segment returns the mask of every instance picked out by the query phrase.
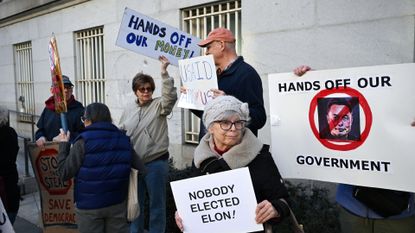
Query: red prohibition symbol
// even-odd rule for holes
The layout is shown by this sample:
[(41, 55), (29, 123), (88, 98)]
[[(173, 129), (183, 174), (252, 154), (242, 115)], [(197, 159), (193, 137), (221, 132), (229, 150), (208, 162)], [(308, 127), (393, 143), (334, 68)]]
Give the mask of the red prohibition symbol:
[[(309, 123), (312, 131), (315, 136), (320, 142), (321, 144), (330, 149), (341, 151), (347, 151), (355, 149), (362, 145), (367, 138), (369, 134), (372, 124), (372, 113), (369, 105), (365, 97), (358, 91), (352, 88), (348, 87), (338, 87), (340, 88), (330, 90), (326, 89), (321, 91), (315, 95), (310, 104), (309, 115)], [(365, 127), (360, 136), (360, 140), (356, 141), (349, 141), (345, 143), (340, 144), (335, 142), (335, 140), (325, 139), (320, 138), (319, 132), (316, 126), (315, 119), (315, 112), (317, 108), (317, 100), (328, 96), (334, 94), (339, 94), (339, 93), (347, 95), (351, 97), (357, 97), (359, 100), (359, 104), (363, 111), (365, 115)]]

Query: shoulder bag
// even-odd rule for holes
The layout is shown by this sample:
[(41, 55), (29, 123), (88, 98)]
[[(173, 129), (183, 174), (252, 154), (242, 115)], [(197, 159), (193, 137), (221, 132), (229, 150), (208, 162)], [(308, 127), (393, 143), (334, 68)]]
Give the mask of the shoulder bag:
[(133, 168), (131, 168), (129, 183), (128, 191), (127, 210), (127, 218), (130, 222), (137, 218), (139, 215), (140, 211), (138, 199), (138, 191), (137, 187), (138, 183), (138, 170)]
[(289, 209), (290, 213), (290, 217), (292, 232), (295, 233), (305, 233), (303, 225), (298, 223), (297, 219), (289, 205), (287, 201), (286, 200), (281, 198), (279, 200), (286, 204)]

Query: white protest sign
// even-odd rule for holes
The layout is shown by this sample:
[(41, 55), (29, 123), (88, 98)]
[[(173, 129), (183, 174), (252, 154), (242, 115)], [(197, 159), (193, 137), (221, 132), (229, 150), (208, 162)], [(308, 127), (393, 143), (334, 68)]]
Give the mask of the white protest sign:
[(179, 99), (178, 106), (183, 108), (192, 109), (203, 110), (206, 103), (213, 99), (213, 93), (209, 90), (213, 88), (218, 89), (217, 77), (216, 73), (216, 69), (213, 58), (213, 55), (209, 55), (207, 56), (202, 56), (183, 60), (179, 60), (179, 68), (182, 84), (186, 89), (186, 93), (182, 93)]
[(219, 233), (242, 232), (250, 232), (263, 230), (263, 225), (255, 223), (255, 209), (257, 204), (248, 168), (242, 168), (229, 171), (212, 174), (171, 182), (171, 185), (178, 212), (183, 221), (184, 227), (184, 232), (189, 233), (212, 232)]
[(197, 44), (200, 40), (199, 38), (195, 37), (166, 24), (154, 19), (126, 7), (117, 38), (116, 45), (143, 55), (157, 59), (161, 55), (166, 56), (172, 64), (178, 66), (178, 60), (198, 56), (200, 55), (200, 48)]
[(415, 63), (316, 71), (312, 71), (300, 78), (291, 73), (269, 75), (269, 85), (272, 145), (272, 153), (283, 178), (291, 178), (310, 179), (383, 188), (415, 192), (415, 184), (410, 176), (415, 160), (413, 153), (413, 147), (415, 143), (415, 127), (410, 127), (415, 115), (415, 97), (414, 93), (415, 81), (413, 77), (415, 73)]
[(13, 233), (15, 232), (9, 219), (6, 211), (3, 204), (2, 200), (0, 198), (0, 232), (3, 233)]

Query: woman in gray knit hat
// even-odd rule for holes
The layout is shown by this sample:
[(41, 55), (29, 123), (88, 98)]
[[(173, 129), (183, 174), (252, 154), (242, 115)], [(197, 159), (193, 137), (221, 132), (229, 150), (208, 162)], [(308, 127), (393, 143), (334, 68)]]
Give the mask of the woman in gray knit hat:
[[(219, 96), (208, 103), (205, 107), (202, 119), (205, 126), (209, 132), (202, 138), (200, 143), (194, 153), (194, 164), (197, 171), (200, 175), (230, 170), (245, 167), (249, 168), (252, 181), (258, 204), (256, 210), (256, 217), (255, 221), (260, 224), (264, 224), (271, 225), (279, 223), (284, 217), (289, 216), (289, 210), (287, 205), (279, 199), (288, 197), (288, 194), (278, 170), (269, 151), (269, 146), (262, 143), (246, 126), (249, 122), (249, 113), (248, 104), (240, 101), (232, 96)], [(184, 232), (183, 222), (178, 213), (176, 211), (176, 225)]]

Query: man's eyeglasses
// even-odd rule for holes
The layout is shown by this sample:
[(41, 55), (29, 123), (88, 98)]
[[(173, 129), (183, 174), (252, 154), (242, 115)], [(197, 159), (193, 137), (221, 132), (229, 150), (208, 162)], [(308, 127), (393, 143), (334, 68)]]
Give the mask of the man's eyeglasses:
[(215, 121), (217, 124), (218, 122), (222, 130), (227, 131), (231, 129), (233, 125), (234, 125), (237, 130), (240, 130), (244, 128), (246, 124), (246, 121), (244, 120), (240, 120), (233, 122), (225, 120), (221, 121)]
[(64, 85), (64, 89), (72, 90), (73, 88), (73, 86), (68, 85)]
[(151, 87), (142, 87), (138, 88), (139, 92), (143, 93), (148, 92), (152, 92), (153, 91)]

